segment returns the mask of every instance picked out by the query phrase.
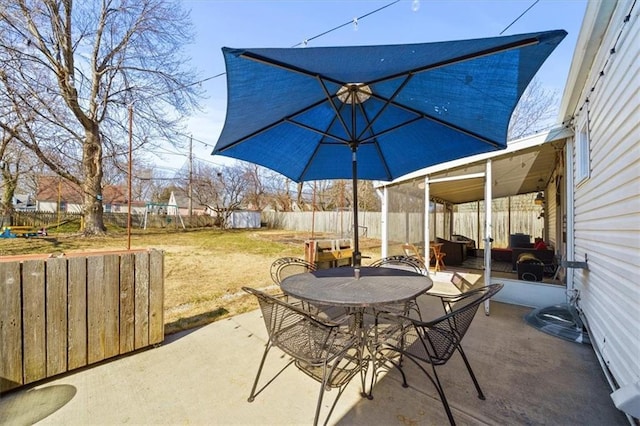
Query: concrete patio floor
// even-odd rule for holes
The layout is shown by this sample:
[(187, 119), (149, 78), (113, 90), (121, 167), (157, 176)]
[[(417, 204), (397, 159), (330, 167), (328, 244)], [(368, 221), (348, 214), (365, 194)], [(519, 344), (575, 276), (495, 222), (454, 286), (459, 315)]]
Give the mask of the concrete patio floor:
[[(167, 337), (161, 346), (116, 359), (6, 394), (0, 400), (0, 425), (52, 424), (63, 425), (112, 424), (274, 424), (311, 424), (319, 388), (317, 383), (291, 366), (250, 404), (247, 399), (266, 341), (266, 331), (258, 310), (199, 328)], [(628, 425), (627, 418), (615, 408), (609, 396), (610, 391), (592, 348), (547, 335), (527, 325), (523, 319), (529, 308), (492, 302), (490, 317), (479, 311), (463, 344), (486, 397), (485, 402), (478, 399), (459, 354), (438, 370), (456, 422), (461, 425), (493, 424), (500, 425)], [(447, 425), (447, 419), (435, 389), (410, 362), (405, 364), (410, 388), (402, 388), (398, 371), (392, 371), (381, 379), (375, 387), (373, 400), (361, 399), (359, 379), (353, 380), (339, 401), (329, 423), (341, 425)], [(286, 360), (272, 353), (265, 368), (273, 371)], [(422, 307), (423, 311), (439, 315), (442, 307), (430, 300)], [(330, 404), (336, 391), (325, 394), (325, 405)]]

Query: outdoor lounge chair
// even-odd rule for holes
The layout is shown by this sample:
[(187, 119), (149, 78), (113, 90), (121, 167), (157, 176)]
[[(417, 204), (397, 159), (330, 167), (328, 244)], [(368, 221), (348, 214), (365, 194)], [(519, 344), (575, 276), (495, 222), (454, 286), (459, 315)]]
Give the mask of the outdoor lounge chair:
[[(502, 289), (503, 284), (491, 284), (448, 299), (450, 311), (439, 318), (426, 322), (413, 318), (384, 313), (378, 315), (385, 325), (383, 328), (378, 327), (374, 328), (375, 354), (374, 377), (383, 369), (391, 364), (398, 368), (402, 375), (404, 387), (408, 387), (407, 379), (401, 363), (404, 358), (409, 359), (417, 365), (436, 388), (451, 425), (455, 423), (441, 383), (436, 371), (436, 367), (447, 363), (456, 351), (460, 353), (478, 394), (478, 398), (484, 400), (485, 398), (468, 360), (462, 348), (461, 343), (479, 307), (484, 301), (489, 299)], [(432, 374), (428, 371), (427, 365), (431, 365)], [(395, 326), (387, 325), (395, 320)]]
[[(313, 424), (317, 425), (321, 410), (324, 391), (336, 387), (338, 391), (325, 420), (326, 424), (338, 400), (353, 377), (367, 367), (369, 359), (362, 356), (360, 340), (355, 334), (345, 331), (341, 324), (323, 319), (288, 303), (285, 296), (275, 297), (251, 288), (243, 287), (243, 290), (257, 297), (269, 337), (248, 401), (252, 402), (257, 395), (276, 379), (278, 375), (292, 364), (307, 375), (320, 383), (320, 389)], [(259, 389), (257, 387), (267, 355), (273, 347), (277, 347), (291, 357), (290, 361)]]

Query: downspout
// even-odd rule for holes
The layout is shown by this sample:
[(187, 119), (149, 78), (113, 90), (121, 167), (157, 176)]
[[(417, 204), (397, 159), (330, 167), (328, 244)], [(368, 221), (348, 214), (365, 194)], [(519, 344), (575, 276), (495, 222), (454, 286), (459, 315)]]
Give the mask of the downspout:
[(376, 192), (381, 201), (381, 257), (383, 258), (388, 257), (388, 195), (388, 187), (385, 185), (382, 190), (376, 188)]
[(424, 179), (424, 195), (425, 199), (424, 226), (424, 252), (423, 256), (427, 264), (425, 266), (428, 275), (429, 274), (430, 256), (430, 240), (431, 242), (430, 233), (430, 191), (429, 176), (427, 175)]
[[(566, 260), (574, 260), (575, 256), (574, 233), (574, 217), (575, 213), (574, 198), (574, 171), (573, 167), (574, 147), (574, 142), (573, 138), (569, 138), (566, 143), (565, 170), (566, 180), (565, 178), (566, 194), (566, 240), (565, 244), (566, 252)], [(567, 290), (574, 291), (574, 272), (573, 268), (565, 268)], [(569, 291), (567, 291), (567, 296), (569, 295)]]
[[(485, 232), (484, 257), (485, 269), (484, 278), (485, 286), (491, 284), (491, 257), (492, 235), (492, 163), (489, 158), (486, 163), (485, 178)], [(490, 310), (490, 301), (486, 300), (484, 304), (485, 310), (485, 314), (489, 316)]]

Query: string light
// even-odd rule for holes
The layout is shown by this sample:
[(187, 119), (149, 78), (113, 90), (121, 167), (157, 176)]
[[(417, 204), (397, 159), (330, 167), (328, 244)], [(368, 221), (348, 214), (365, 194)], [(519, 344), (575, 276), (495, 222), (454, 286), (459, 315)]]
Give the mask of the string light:
[[(599, 82), (605, 75), (605, 70), (608, 66), (612, 56), (616, 54), (617, 48), (621, 40), (622, 35), (630, 20), (634, 7), (635, 9), (636, 2), (634, 1), (631, 6), (628, 13), (625, 17), (617, 36), (612, 46), (609, 51), (609, 57), (607, 57), (601, 69), (591, 87), (586, 95), (585, 99), (577, 112), (581, 112), (585, 106), (588, 106), (590, 96), (595, 90)], [(563, 124), (568, 128), (572, 125), (575, 119), (575, 113), (567, 120), (563, 121)]]
[(395, 4), (400, 2), (400, 0), (395, 0), (379, 8), (365, 14), (354, 19), (332, 28), (317, 35), (304, 40), (304, 41), (296, 44), (290, 47), (306, 46), (311, 41), (344, 27), (348, 25), (353, 25), (357, 21), (361, 20), (367, 17), (383, 10)]
[(420, 0), (413, 0), (412, 3), (411, 8), (413, 12), (417, 12), (420, 8)]

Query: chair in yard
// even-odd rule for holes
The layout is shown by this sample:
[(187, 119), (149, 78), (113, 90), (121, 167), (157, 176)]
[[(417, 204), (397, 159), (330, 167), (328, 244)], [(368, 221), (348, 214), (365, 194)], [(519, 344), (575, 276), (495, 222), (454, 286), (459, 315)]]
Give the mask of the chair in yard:
[[(284, 257), (275, 260), (272, 264), (270, 270), (272, 280), (278, 285), (286, 278), (292, 275), (315, 271), (317, 266), (303, 259), (292, 257)], [(330, 306), (325, 306), (297, 300), (289, 297), (289, 302), (298, 306), (303, 309), (333, 321), (341, 321), (348, 312), (344, 309)]]
[(417, 257), (400, 255), (393, 255), (395, 256), (390, 256), (379, 259), (371, 263), (369, 266), (374, 267), (396, 267), (400, 269), (407, 269), (420, 274), (424, 274), (425, 270), (425, 266), (423, 262), (418, 259)]
[[(379, 259), (368, 265), (371, 267), (383, 267), (396, 268), (410, 270), (419, 274), (424, 275), (426, 271), (424, 264), (416, 257), (400, 255), (395, 255)], [(376, 310), (405, 314), (412, 310), (417, 310), (418, 308), (415, 299), (407, 302), (398, 304), (388, 304), (378, 308)]]
[[(251, 288), (243, 287), (244, 291), (254, 295), (258, 300), (269, 338), (248, 400), (250, 402), (279, 376), (281, 372), (292, 364), (307, 375), (320, 383), (320, 389), (314, 417), (314, 425), (318, 424), (325, 390), (337, 387), (338, 391), (326, 417), (325, 424), (329, 419), (339, 398), (352, 378), (360, 372), (366, 374), (368, 359), (362, 355), (360, 340), (356, 335), (343, 328), (341, 323), (333, 322), (318, 317), (287, 302), (285, 296), (275, 297)], [(279, 372), (257, 390), (260, 377), (269, 351), (276, 347), (292, 358)]]
[(408, 243), (402, 244), (402, 248), (406, 256), (409, 257), (417, 259), (423, 266), (424, 270), (428, 266), (428, 262), (426, 262), (424, 258), (418, 249), (415, 245)]
[[(485, 398), (463, 349), (461, 343), (480, 305), (502, 289), (503, 284), (493, 284), (468, 291), (458, 296), (448, 298), (449, 312), (439, 318), (426, 322), (417, 319), (384, 313), (379, 314), (386, 327), (374, 329), (375, 353), (374, 378), (379, 370), (394, 364), (402, 374), (404, 387), (408, 386), (401, 362), (406, 358), (415, 363), (436, 388), (450, 423), (455, 424), (444, 390), (436, 371), (436, 367), (446, 364), (456, 351), (460, 353), (478, 394), (478, 398), (484, 400)], [(431, 374), (428, 370), (427, 365), (431, 365)], [(395, 321), (395, 326), (387, 325)]]
[(473, 283), (457, 272), (454, 272), (450, 280), (453, 285), (451, 292), (445, 292), (446, 289), (441, 288), (439, 289), (432, 289), (427, 292), (426, 295), (440, 298), (446, 314), (450, 312), (452, 303), (451, 300), (455, 301), (457, 297), (469, 291), (479, 288), (483, 286), (483, 281), (479, 280)]
[(278, 286), (284, 278), (296, 274), (308, 272), (317, 270), (314, 264), (306, 261), (306, 260), (294, 257), (285, 257), (274, 260), (270, 268), (271, 278)]

